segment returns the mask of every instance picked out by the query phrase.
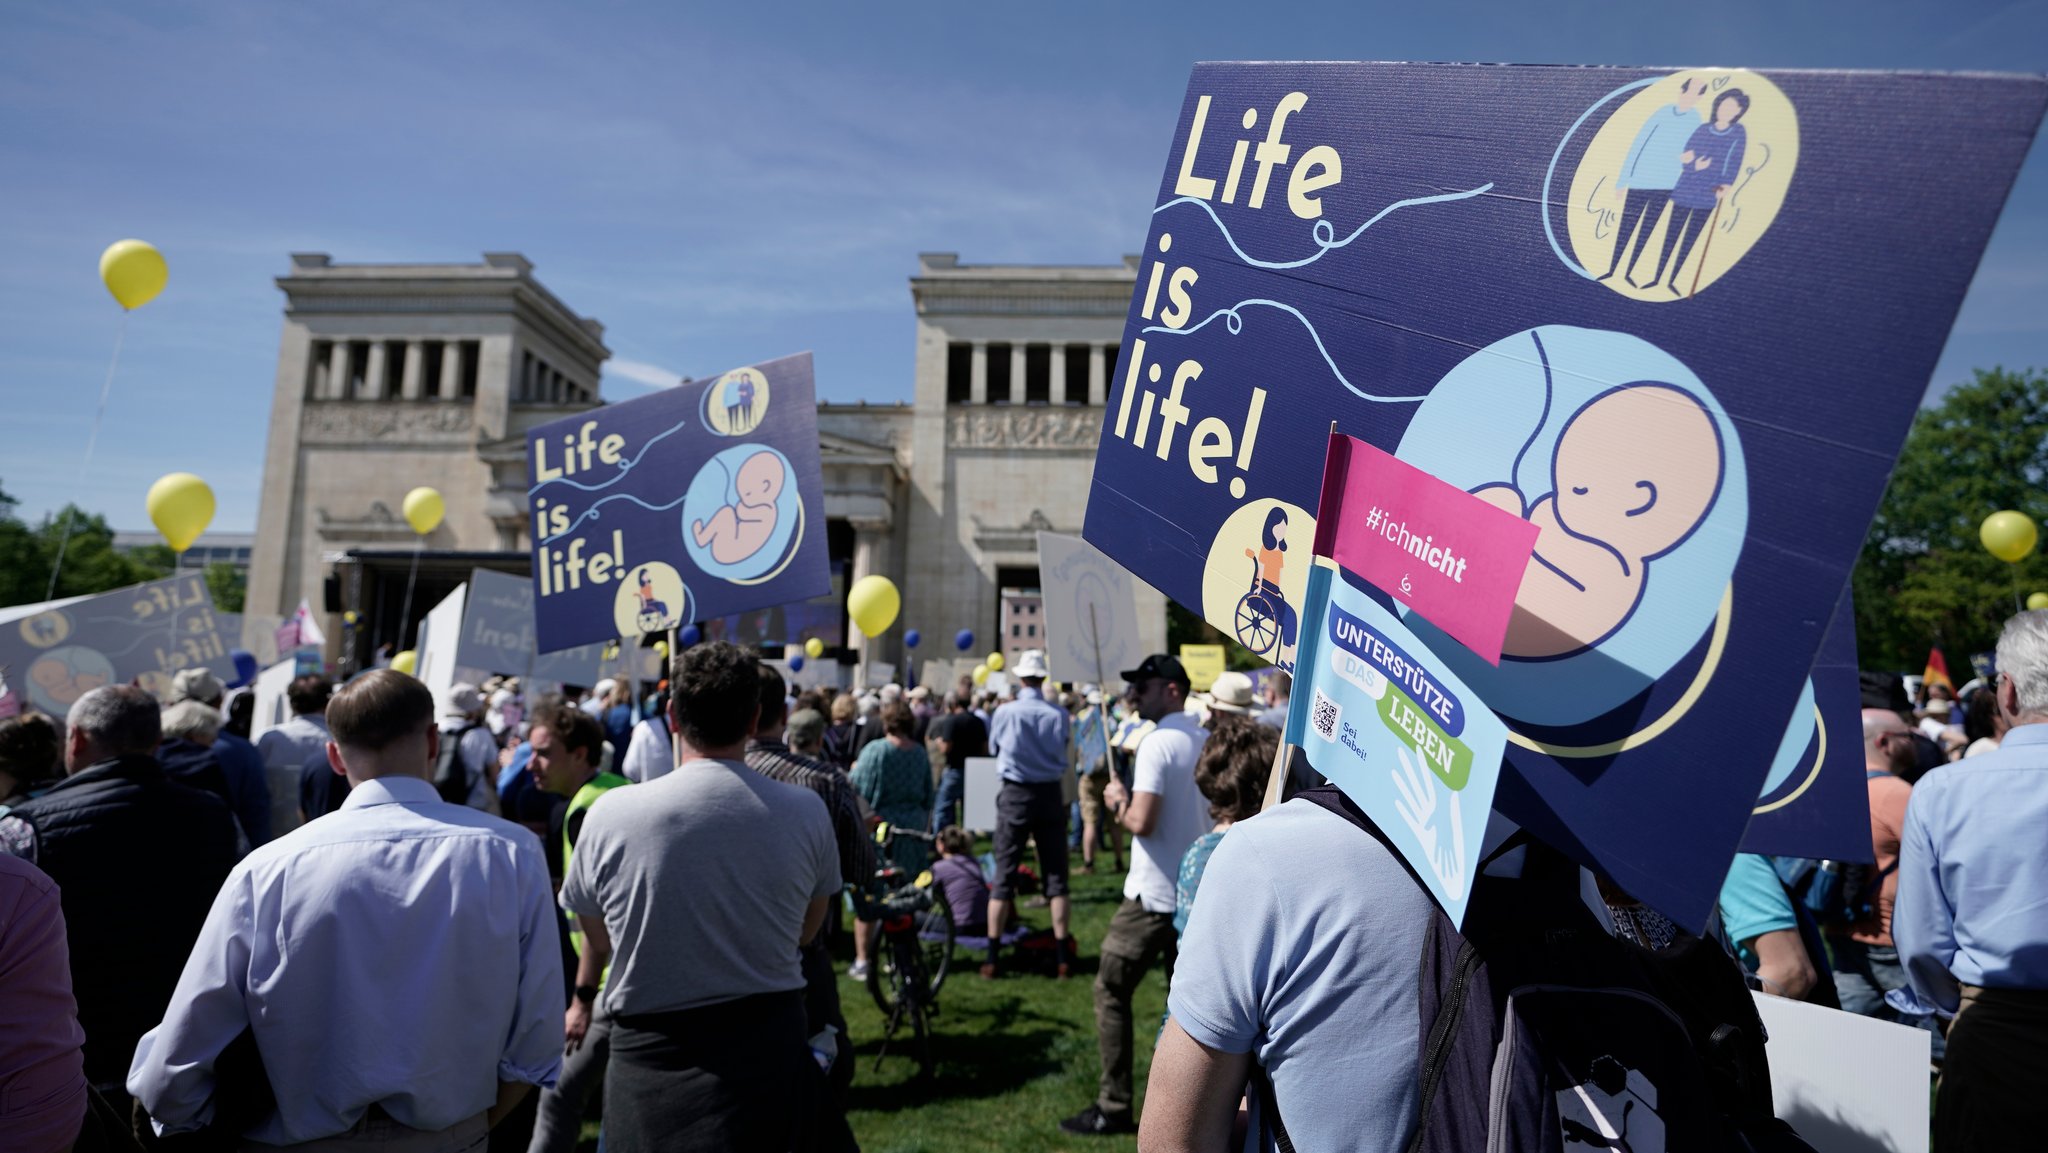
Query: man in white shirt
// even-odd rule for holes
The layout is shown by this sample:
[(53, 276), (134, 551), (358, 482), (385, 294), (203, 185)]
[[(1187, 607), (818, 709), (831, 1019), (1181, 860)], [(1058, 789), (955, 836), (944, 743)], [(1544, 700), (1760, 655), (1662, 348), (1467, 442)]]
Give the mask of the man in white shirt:
[(1105, 799), (1121, 826), (1133, 834), (1131, 861), (1122, 903), (1105, 934), (1094, 991), (1101, 1069), (1097, 1101), (1079, 1114), (1060, 1122), (1062, 1130), (1082, 1135), (1134, 1132), (1132, 993), (1156, 963), (1163, 965), (1170, 983), (1177, 947), (1172, 921), (1179, 862), (1191, 844), (1212, 826), (1207, 804), (1195, 782), (1194, 771), (1207, 734), (1185, 708), (1191, 681), (1178, 658), (1156, 653), (1122, 676), (1135, 690), (1138, 715), (1156, 725), (1138, 745), (1130, 789), (1115, 779), (1105, 789)]
[[(222, 1139), (288, 1145), (320, 1140), (324, 1149), (374, 1148), (387, 1153), (482, 1149), (490, 1129), (534, 1086), (554, 1083), (562, 1056), (564, 1004), (560, 951), (545, 860), (535, 835), (500, 819), (440, 800), (429, 780), (439, 747), (431, 692), (410, 676), (380, 669), (349, 681), (329, 703), (327, 759), (353, 786), (340, 810), (255, 850), (232, 870), (216, 898), (163, 1022), (138, 1044), (126, 1083), (163, 1135), (214, 1126)], [(253, 1043), (276, 1104), (249, 1110), (249, 1088), (222, 1059), (245, 1034)]]
[(462, 804), (496, 814), (498, 805), (495, 787), (499, 747), (485, 720), (486, 705), (480, 691), (472, 684), (457, 682), (451, 687), (439, 726), (443, 745), (454, 744), (445, 757), (450, 775), (447, 785), (437, 779), (436, 786), (443, 788), (442, 798), (452, 800), (459, 794)]

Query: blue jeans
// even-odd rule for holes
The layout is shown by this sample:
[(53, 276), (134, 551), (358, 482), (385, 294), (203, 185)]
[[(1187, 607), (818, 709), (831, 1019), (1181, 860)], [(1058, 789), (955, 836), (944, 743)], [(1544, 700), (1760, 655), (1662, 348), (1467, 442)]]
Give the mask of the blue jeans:
[(1888, 991), (1905, 986), (1908, 982), (1895, 948), (1866, 944), (1842, 937), (1830, 937), (1827, 941), (1839, 1003), (1844, 1011), (1925, 1029), (1932, 1035), (1931, 1059), (1938, 1062), (1943, 1058), (1946, 1042), (1933, 1016), (1903, 1016), (1883, 1000)]
[(937, 787), (937, 797), (932, 814), (930, 832), (935, 833), (947, 825), (957, 823), (959, 816), (958, 810), (964, 795), (964, 768), (948, 768), (943, 771)]

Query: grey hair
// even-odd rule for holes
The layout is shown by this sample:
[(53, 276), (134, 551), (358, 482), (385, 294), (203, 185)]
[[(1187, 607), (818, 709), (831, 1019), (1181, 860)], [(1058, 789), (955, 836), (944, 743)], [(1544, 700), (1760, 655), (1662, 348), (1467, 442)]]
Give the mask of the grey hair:
[(188, 699), (164, 709), (161, 715), (161, 728), (164, 739), (184, 738), (209, 744), (218, 734), (225, 720), (219, 711), (199, 701)]
[(2019, 713), (2048, 717), (2048, 610), (2031, 610), (2017, 613), (2006, 622), (1996, 647), (1997, 672), (2010, 678), (2017, 690)]
[(103, 755), (151, 754), (162, 739), (162, 726), (157, 702), (148, 692), (134, 686), (110, 685), (90, 690), (73, 704), (67, 716), (67, 726), (86, 735)]

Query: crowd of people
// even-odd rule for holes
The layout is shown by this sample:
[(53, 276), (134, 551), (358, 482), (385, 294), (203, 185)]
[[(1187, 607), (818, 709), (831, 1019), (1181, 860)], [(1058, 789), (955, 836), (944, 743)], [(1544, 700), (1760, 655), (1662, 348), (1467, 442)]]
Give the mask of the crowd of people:
[[(29, 713), (0, 724), (0, 1145), (21, 1148), (575, 1149), (602, 1087), (602, 1138), (609, 1149), (856, 1150), (844, 1109), (854, 1065), (830, 942), (844, 933), (845, 893), (886, 869), (928, 875), (956, 935), (981, 950), (980, 979), (1017, 977), (1027, 939), (1047, 946), (1046, 976), (1066, 980), (1093, 950), (1096, 1096), (1057, 1126), (1075, 1136), (1137, 1132), (1144, 1149), (1404, 1147), (1421, 1132), (1456, 1146), (1457, 1108), (1487, 1109), (1486, 1090), (1433, 1096), (1411, 1054), (1435, 1013), (1429, 958), (1466, 939), (1502, 974), (1511, 964), (1492, 923), (1502, 887), (1563, 875), (1569, 905), (1633, 966), (1678, 965), (1701, 1004), (1742, 985), (1928, 1029), (1939, 1068), (1938, 1149), (2011, 1148), (2048, 1121), (2037, 1086), (2048, 1065), (2048, 697), (2048, 612), (2027, 612), (2007, 623), (1993, 679), (1909, 703), (1897, 678), (1867, 677), (1863, 733), (1874, 865), (1737, 857), (1708, 934), (1698, 938), (1499, 819), (1490, 823), (1480, 886), (1461, 938), (1371, 822), (1283, 745), (1290, 681), (1226, 672), (1199, 694), (1178, 658), (1155, 653), (1112, 685), (1054, 684), (1043, 652), (1018, 655), (1009, 693), (889, 685), (863, 693), (797, 688), (750, 650), (714, 641), (677, 654), (656, 686), (621, 680), (542, 694), (503, 677), (435, 693), (392, 669), (292, 682), (289, 720), (249, 740), (249, 701), (203, 669), (179, 673), (164, 701), (126, 685), (93, 689), (60, 720)], [(1574, 1140), (1617, 1148), (1666, 1122), (1612, 1055), (1581, 1092)], [(1069, 874), (1122, 871), (1122, 899), (1099, 942), (1074, 939)], [(968, 761), (995, 759), (994, 828), (963, 828)], [(1155, 972), (1168, 984), (1167, 1021), (1137, 1022), (1133, 994)], [(1722, 1109), (1745, 1134), (1772, 1122), (1753, 1089)], [(852, 977), (875, 965), (876, 926), (852, 921)], [(1155, 1045), (1141, 1126), (1134, 1072), (1141, 1045)], [(1046, 908), (1050, 931), (1021, 928), (1028, 905)], [(929, 833), (876, 844), (881, 825)]]

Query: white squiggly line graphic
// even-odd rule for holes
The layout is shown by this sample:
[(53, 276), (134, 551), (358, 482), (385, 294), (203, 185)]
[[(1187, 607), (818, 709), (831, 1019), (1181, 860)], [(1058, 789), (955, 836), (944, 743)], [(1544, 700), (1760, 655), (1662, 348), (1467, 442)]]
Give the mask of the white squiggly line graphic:
[(624, 479), (655, 444), (688, 426), (688, 420), (678, 423), (666, 430), (651, 437), (633, 457), (620, 465), (617, 474), (600, 484), (591, 485), (558, 477), (549, 479), (529, 488), (529, 496), (548, 486), (558, 484), (588, 492), (602, 491)]
[(1348, 246), (1374, 225), (1401, 208), (1469, 199), (1488, 192), (1495, 186), (1490, 182), (1473, 189), (1397, 201), (1378, 212), (1341, 240), (1335, 239), (1334, 228), (1327, 219), (1318, 219), (1311, 230), (1311, 237), (1319, 250), (1312, 255), (1293, 261), (1265, 261), (1252, 257), (1243, 250), (1207, 200), (1194, 197), (1178, 197), (1155, 207), (1154, 216), (1180, 204), (1195, 204), (1206, 212), (1232, 250), (1245, 265), (1268, 270), (1288, 270), (1312, 264), (1330, 251)]
[(1244, 321), (1238, 310), (1253, 306), (1270, 307), (1287, 313), (1299, 321), (1308, 332), (1318, 351), (1337, 380), (1358, 397), (1374, 403), (1399, 404), (1420, 403), (1426, 396), (1380, 396), (1365, 391), (1350, 381), (1336, 364), (1312, 322), (1292, 305), (1270, 299), (1256, 298), (1242, 301), (1235, 305), (1217, 310), (1191, 327), (1179, 329), (1162, 326), (1150, 326), (1143, 329), (1142, 334), (1190, 335), (1200, 330), (1219, 317), (1225, 318), (1226, 329), (1234, 336), (1241, 331)]

